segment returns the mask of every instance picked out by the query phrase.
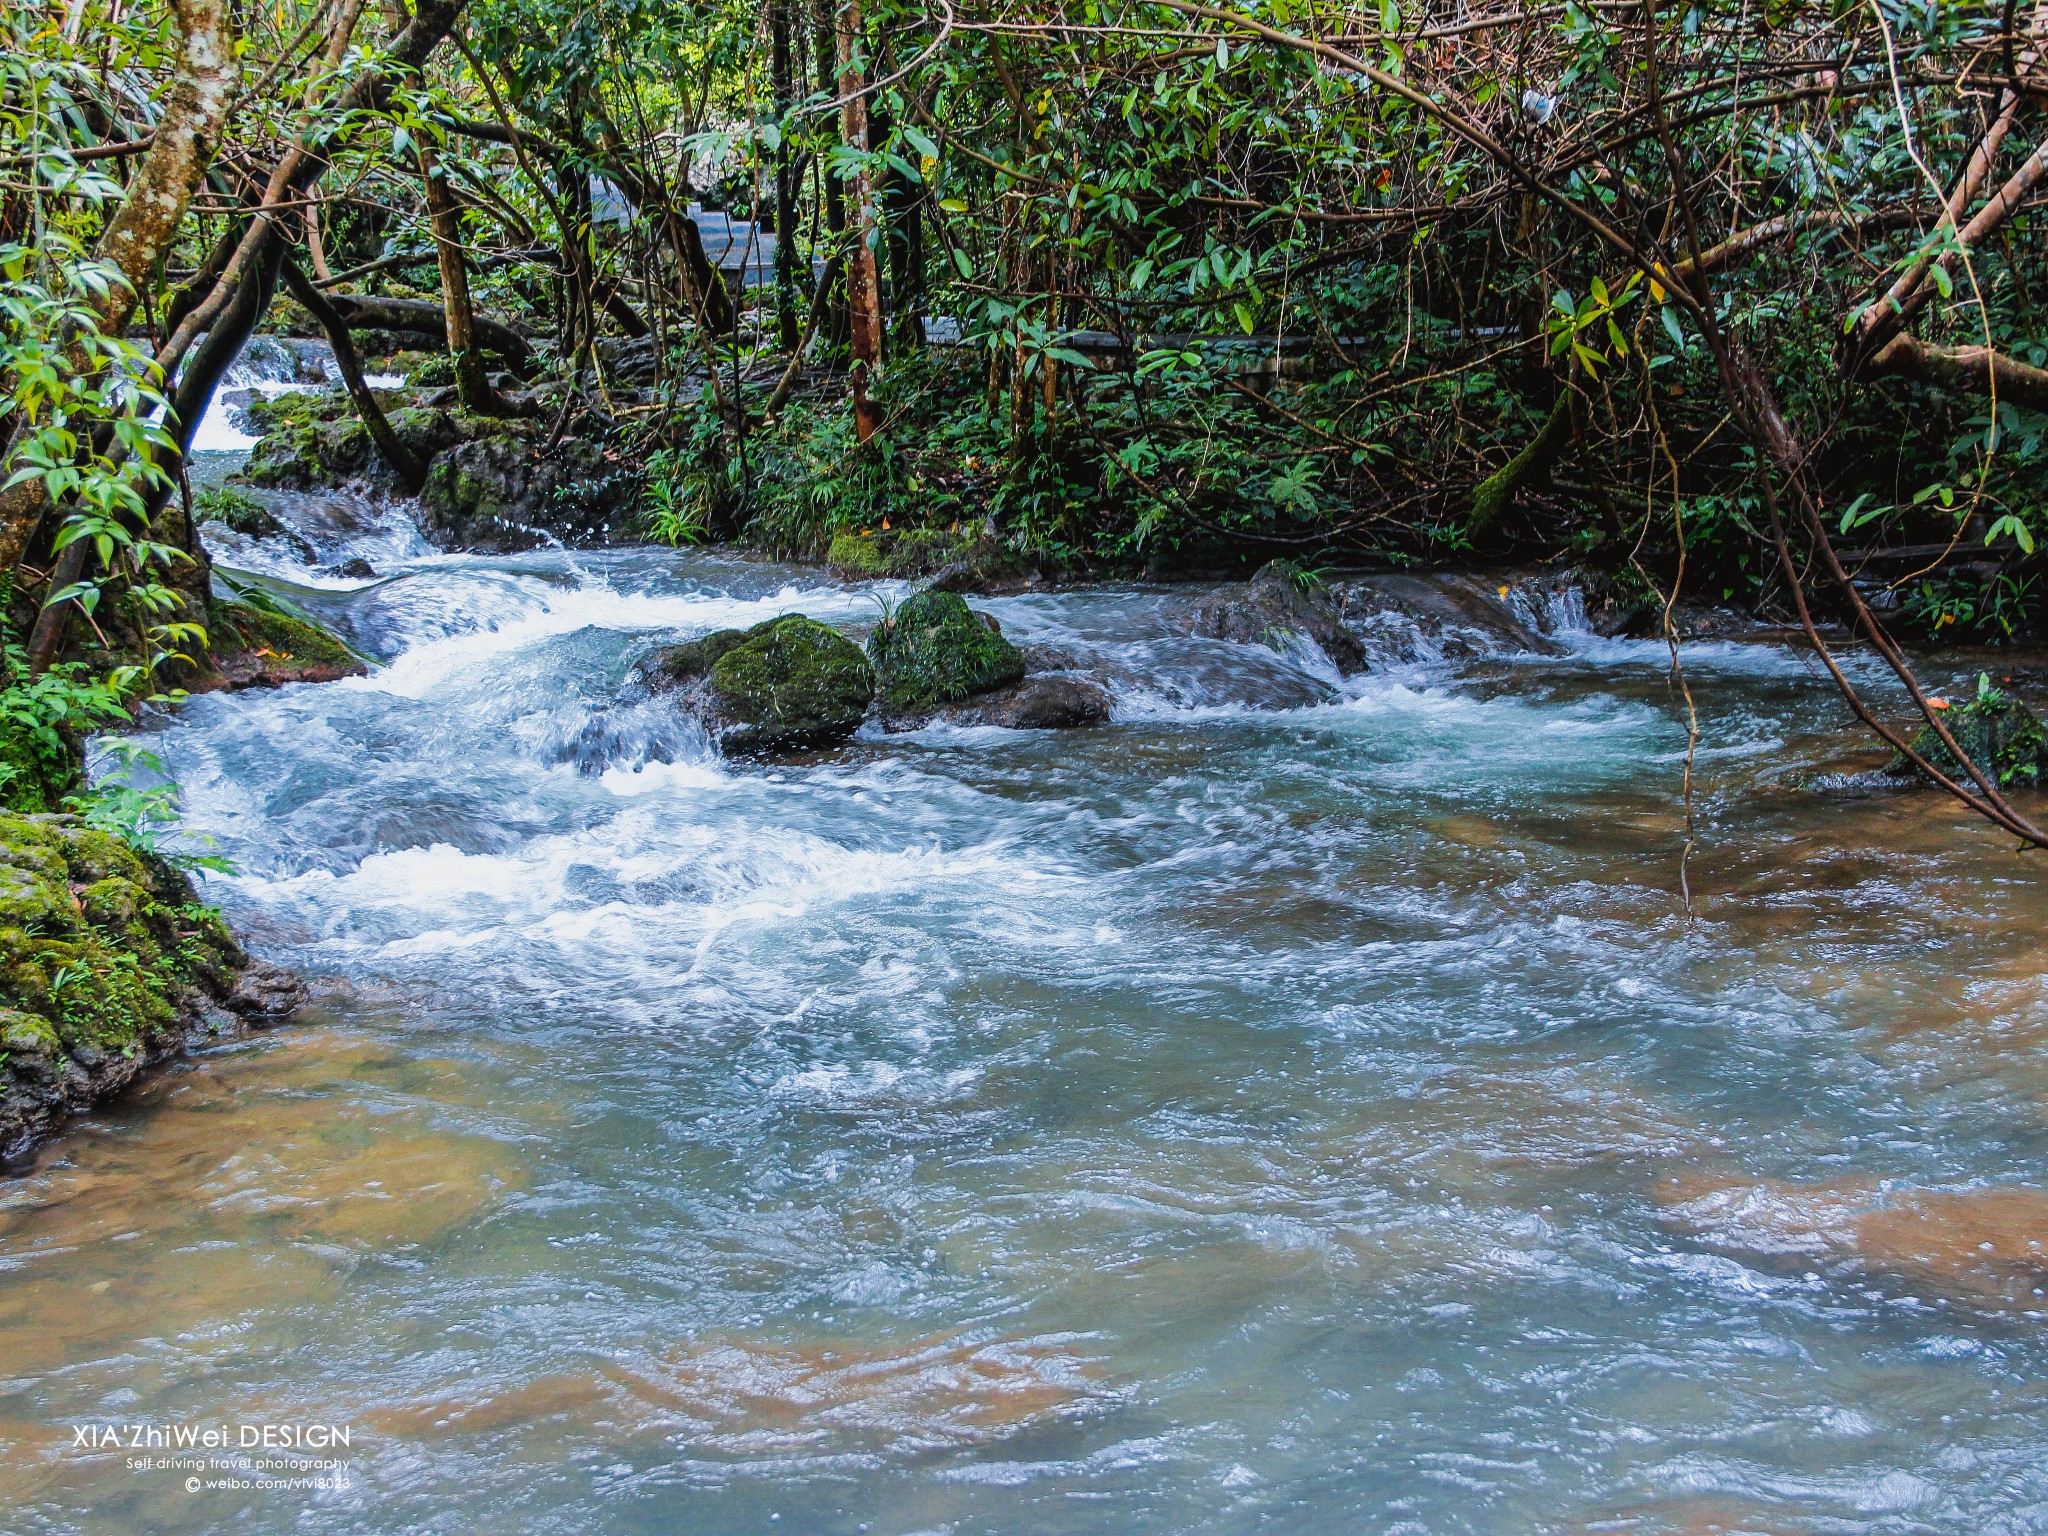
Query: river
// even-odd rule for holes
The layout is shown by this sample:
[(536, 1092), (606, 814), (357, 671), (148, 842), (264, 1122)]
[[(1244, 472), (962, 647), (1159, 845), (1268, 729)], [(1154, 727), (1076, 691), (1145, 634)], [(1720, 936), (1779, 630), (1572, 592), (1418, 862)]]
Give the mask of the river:
[[(861, 626), (894, 594), (704, 552), (432, 554), (394, 517), (338, 497), (279, 501), (329, 558), (366, 553), (380, 579), (346, 580), (242, 547), (388, 662), (366, 679), (196, 700), (148, 734), (231, 873), (203, 883), (257, 950), (311, 976), (317, 1001), (298, 1024), (182, 1063), (68, 1133), (0, 1194), (0, 1506), (9, 1532), (911, 1533), (2048, 1531), (2047, 999), (2042, 865), (1928, 794), (1820, 794), (1803, 777), (1862, 750), (1808, 659), (1773, 646), (1698, 643), (1686, 659), (1703, 720), (1690, 919), (1677, 898), (1684, 723), (1658, 646), (1559, 629), (1562, 654), (1394, 660), (1344, 684), (1310, 659), (1178, 634), (1186, 592), (1121, 587), (981, 600), (1014, 638), (1060, 643), (1114, 677), (1115, 722), (1075, 733), (934, 728), (772, 766), (727, 764), (655, 706), (620, 700), (629, 663), (654, 643), (791, 610)], [(73, 1443), (72, 1425), (344, 1425), (339, 1487), (184, 1491), (184, 1476)]]

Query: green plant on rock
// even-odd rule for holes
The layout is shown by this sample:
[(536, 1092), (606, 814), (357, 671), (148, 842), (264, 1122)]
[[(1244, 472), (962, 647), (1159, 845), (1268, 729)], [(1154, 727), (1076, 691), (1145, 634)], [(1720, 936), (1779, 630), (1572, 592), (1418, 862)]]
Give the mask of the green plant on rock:
[(0, 806), (19, 812), (51, 811), (82, 782), (82, 742), (93, 732), (128, 721), (139, 669), (124, 666), (96, 679), (76, 664), (65, 664), (31, 676), (23, 647), (10, 640), (4, 647), (5, 686), (0, 688)]
[[(1988, 675), (1980, 675), (1976, 695), (1963, 706), (1944, 705), (1944, 724), (1964, 753), (2001, 787), (2038, 787), (2048, 780), (2048, 733), (2030, 709), (2011, 693), (1992, 684)], [(1912, 741), (1913, 750), (1950, 778), (1967, 779), (1967, 772), (1930, 725), (1923, 725)], [(1904, 768), (1906, 760), (1900, 756), (1892, 766), (1894, 771)]]
[(1026, 672), (1023, 654), (956, 593), (925, 590), (908, 597), (874, 629), (869, 641), (869, 655), (874, 665), (878, 697), (887, 712), (902, 714), (926, 709), (1018, 682)]
[(197, 491), (193, 497), (193, 515), (196, 522), (217, 522), (246, 536), (261, 537), (275, 533), (279, 526), (273, 514), (259, 499), (234, 486), (220, 485)]

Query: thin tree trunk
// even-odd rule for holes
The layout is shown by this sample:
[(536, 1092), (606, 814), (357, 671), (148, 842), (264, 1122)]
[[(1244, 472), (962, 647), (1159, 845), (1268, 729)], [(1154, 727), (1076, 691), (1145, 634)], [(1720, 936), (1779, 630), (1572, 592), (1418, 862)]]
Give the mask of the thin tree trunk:
[(779, 336), (784, 352), (795, 353), (799, 336), (795, 266), (796, 251), (797, 195), (788, 116), (795, 99), (792, 0), (771, 0), (771, 86), (774, 106), (781, 129), (774, 157), (776, 251), (774, 258), (774, 284)]
[[(870, 380), (881, 364), (882, 329), (876, 256), (876, 208), (872, 180), (864, 168), (853, 181), (856, 204), (855, 240), (846, 257), (846, 286), (852, 366), (851, 388), (857, 440), (864, 445), (874, 437), (881, 425), (881, 411), (869, 394)], [(841, 128), (847, 145), (862, 152), (868, 148), (867, 114), (861, 53), (864, 43), (860, 0), (845, 0), (839, 12), (837, 32), (840, 94), (844, 99)]]
[[(835, 253), (828, 260), (841, 269), (838, 280), (822, 289), (833, 297), (834, 308), (822, 324), (828, 347), (835, 352), (846, 345), (848, 333), (843, 261), (838, 253), (847, 221), (843, 183), (829, 171), (829, 145), (820, 144), (812, 162), (819, 169), (827, 247)], [(837, 93), (837, 24), (831, 8), (832, 0), (814, 0), (814, 23), (816, 90), (829, 98)]]
[(430, 150), (423, 147), (419, 153), (427, 207), (435, 243), (442, 290), (447, 348), (454, 369), (458, 398), (463, 409), (483, 416), (503, 414), (504, 403), (490, 383), (482, 354), (476, 343), (474, 317), (462, 246), (460, 206)]
[(289, 258), (282, 266), (281, 277), (292, 294), (320, 322), (328, 337), (345, 386), (371, 439), (410, 493), (416, 495), (424, 483), (426, 469), (398, 437), (364, 377), (360, 360), (345, 320), (328, 299)]

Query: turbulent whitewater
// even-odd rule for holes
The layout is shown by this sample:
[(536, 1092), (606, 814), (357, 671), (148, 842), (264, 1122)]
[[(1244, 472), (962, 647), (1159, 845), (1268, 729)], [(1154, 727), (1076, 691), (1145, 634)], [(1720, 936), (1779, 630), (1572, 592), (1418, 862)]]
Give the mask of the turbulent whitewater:
[[(306, 972), (320, 1002), (297, 1026), (183, 1065), (61, 1140), (0, 1202), (0, 1490), (10, 1531), (617, 1532), (2037, 1531), (2048, 1527), (2047, 985), (2041, 866), (1926, 796), (1822, 796), (1802, 781), (1844, 756), (1841, 708), (1791, 651), (1702, 644), (1687, 659), (1703, 719), (1690, 921), (1678, 900), (1684, 730), (1660, 646), (1562, 634), (1559, 655), (1411, 655), (1345, 681), (1315, 657), (1186, 636), (1187, 592), (1135, 587), (985, 600), (1013, 639), (1058, 644), (1111, 681), (1117, 718), (1096, 731), (927, 730), (772, 766), (725, 763), (659, 706), (621, 700), (631, 662), (654, 645), (795, 610), (857, 630), (901, 590), (839, 587), (810, 572), (665, 551), (434, 556), (393, 513), (315, 497), (287, 509), (318, 546), (311, 563), (240, 550), (386, 663), (365, 679), (198, 700), (148, 733), (230, 873), (204, 885), (258, 951)], [(67, 1445), (70, 1424), (242, 1420), (352, 1425), (349, 1485), (319, 1494), (202, 1493)], [(378, 579), (332, 574), (353, 553)]]

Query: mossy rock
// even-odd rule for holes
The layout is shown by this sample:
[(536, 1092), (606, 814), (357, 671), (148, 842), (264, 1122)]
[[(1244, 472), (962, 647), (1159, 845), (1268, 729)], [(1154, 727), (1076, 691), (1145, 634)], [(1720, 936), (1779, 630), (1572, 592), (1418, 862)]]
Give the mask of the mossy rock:
[(553, 541), (576, 547), (600, 546), (613, 540), (615, 517), (639, 505), (642, 479), (636, 466), (587, 439), (569, 438), (544, 458), (537, 453), (546, 424), (531, 420), (463, 417), (456, 424), (464, 439), (433, 459), (419, 497), (423, 526), (440, 548), (501, 553), (535, 548)]
[(909, 578), (931, 574), (959, 559), (978, 542), (976, 534), (932, 528), (848, 530), (835, 535), (828, 548), (827, 563), (834, 572), (849, 579)]
[[(2002, 787), (2039, 787), (2048, 780), (2048, 733), (2028, 707), (2010, 693), (1989, 686), (1981, 681), (1978, 696), (1966, 704), (1947, 708), (1943, 722), (1959, 746)], [(1937, 735), (1932, 725), (1923, 724), (1911, 743), (1913, 750), (1944, 774), (1967, 783), (1967, 772)], [(1911, 772), (1911, 762), (1900, 753), (1889, 767), (1892, 772)]]
[[(236, 479), (247, 484), (276, 489), (317, 490), (358, 478), (395, 487), (397, 479), (359, 419), (352, 399), (341, 391), (292, 392), (251, 401), (244, 410), (259, 438)], [(448, 411), (413, 404), (402, 392), (374, 391), (394, 434), (423, 464), (464, 440), (468, 427)]]
[(833, 629), (799, 614), (765, 622), (746, 631), (723, 631), (683, 647), (674, 647), (642, 674), (656, 687), (686, 685), (683, 706), (697, 715), (723, 750), (748, 753), (793, 750), (829, 744), (853, 734), (863, 719), (874, 692), (873, 670), (860, 649)]
[(65, 817), (0, 814), (0, 1154), (16, 1150), (54, 1120), (122, 1086), (147, 1062), (182, 1042), (228, 996), (248, 959), (213, 912), (201, 906), (184, 874), (159, 859), (139, 854), (118, 838)]
[(1369, 670), (1363, 643), (1344, 624), (1342, 614), (1327, 585), (1292, 561), (1276, 560), (1259, 569), (1245, 585), (1222, 589), (1197, 602), (1190, 617), (1190, 629), (1197, 635), (1285, 651), (1298, 637), (1319, 649), (1344, 676)]
[(665, 692), (684, 687), (707, 676), (720, 658), (749, 639), (749, 631), (730, 629), (715, 632), (687, 642), (659, 648), (641, 659), (635, 666), (635, 675), (651, 692)]
[(201, 523), (215, 522), (251, 538), (276, 537), (285, 531), (270, 509), (252, 495), (233, 486), (221, 485), (202, 490), (193, 495), (194, 518)]
[(1024, 654), (999, 633), (992, 619), (975, 612), (954, 592), (924, 591), (907, 598), (872, 633), (867, 649), (875, 671), (877, 692), (886, 713), (897, 715), (916, 713), (1018, 682), (1026, 671)]
[(363, 661), (340, 639), (310, 621), (275, 608), (242, 601), (215, 599), (209, 641), (219, 683), (231, 689), (299, 682), (322, 682), (365, 673)]
[(42, 732), (14, 719), (0, 719), (0, 809), (24, 814), (58, 810), (64, 798), (83, 787), (79, 745), (58, 731)]

